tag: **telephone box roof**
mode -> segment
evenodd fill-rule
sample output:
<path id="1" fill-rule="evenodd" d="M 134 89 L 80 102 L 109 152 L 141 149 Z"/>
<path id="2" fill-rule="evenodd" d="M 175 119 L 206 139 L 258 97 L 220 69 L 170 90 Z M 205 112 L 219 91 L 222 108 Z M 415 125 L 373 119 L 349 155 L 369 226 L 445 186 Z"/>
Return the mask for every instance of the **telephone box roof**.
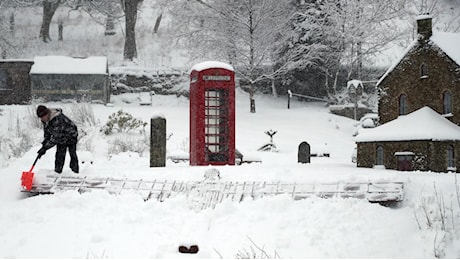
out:
<path id="1" fill-rule="evenodd" d="M 221 68 L 226 69 L 232 71 L 234 71 L 233 67 L 230 65 L 229 64 L 217 61 L 205 61 L 194 65 L 191 69 L 191 71 L 200 71 L 212 68 Z"/>

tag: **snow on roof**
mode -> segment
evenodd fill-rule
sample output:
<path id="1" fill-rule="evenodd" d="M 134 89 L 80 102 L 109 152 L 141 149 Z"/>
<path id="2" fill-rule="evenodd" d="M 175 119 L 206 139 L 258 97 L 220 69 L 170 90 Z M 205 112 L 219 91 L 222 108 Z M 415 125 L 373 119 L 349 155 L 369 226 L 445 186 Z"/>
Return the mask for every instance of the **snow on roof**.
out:
<path id="1" fill-rule="evenodd" d="M 460 48 L 457 46 L 460 46 L 460 33 L 435 32 L 433 34 L 429 39 L 450 57 L 450 58 L 460 66 Z M 416 38 L 405 50 L 398 60 L 396 60 L 379 80 L 376 85 L 378 86 L 387 76 L 401 61 L 414 46 L 419 43 Z"/>
<path id="2" fill-rule="evenodd" d="M 196 71 L 200 71 L 205 70 L 211 68 L 221 68 L 229 70 L 234 71 L 233 67 L 230 65 L 229 64 L 217 61 L 205 61 L 194 65 L 191 69 L 191 71 L 195 70 Z"/>
<path id="3" fill-rule="evenodd" d="M 426 106 L 406 115 L 400 116 L 396 119 L 375 128 L 369 129 L 361 129 L 359 135 L 355 137 L 355 142 L 391 141 L 427 140 L 441 141 L 439 140 L 460 140 L 460 127 L 459 127 L 442 116 L 432 109 Z"/>
<path id="4" fill-rule="evenodd" d="M 119 67 L 110 67 L 109 70 L 110 74 L 123 74 L 134 75 L 140 77 L 144 76 L 149 77 L 153 75 L 180 75 L 187 70 L 182 70 L 181 68 L 161 67 L 157 67 L 153 68 L 153 67 L 130 66 L 121 66 Z"/>
<path id="5" fill-rule="evenodd" d="M 434 32 L 430 39 L 438 46 L 455 62 L 460 66 L 460 33 L 437 32 L 436 32 Z"/>
<path id="6" fill-rule="evenodd" d="M 399 58 L 400 59 L 395 60 L 391 66 L 390 67 L 378 81 L 376 84 L 377 87 L 386 77 L 387 77 L 389 73 L 393 71 L 395 68 L 408 53 L 413 47 L 417 44 L 418 40 L 413 40 L 409 46 L 407 47 Z"/>
<path id="7" fill-rule="evenodd" d="M 416 20 L 432 19 L 433 17 L 432 15 L 428 14 L 420 14 L 422 15 L 418 15 L 416 18 Z"/>
<path id="8" fill-rule="evenodd" d="M 347 88 L 350 88 L 350 86 L 353 86 L 357 88 L 360 86 L 362 87 L 362 82 L 363 81 L 354 79 L 347 82 Z"/>
<path id="9" fill-rule="evenodd" d="M 1 64 L 2 63 L 15 62 L 29 62 L 27 63 L 32 62 L 33 64 L 33 60 L 31 59 L 0 59 Z"/>
<path id="10" fill-rule="evenodd" d="M 30 74 L 107 74 L 107 57 L 103 56 L 96 56 L 84 58 L 76 58 L 65 56 L 36 56 L 34 59 L 34 64 L 31 69 Z"/>

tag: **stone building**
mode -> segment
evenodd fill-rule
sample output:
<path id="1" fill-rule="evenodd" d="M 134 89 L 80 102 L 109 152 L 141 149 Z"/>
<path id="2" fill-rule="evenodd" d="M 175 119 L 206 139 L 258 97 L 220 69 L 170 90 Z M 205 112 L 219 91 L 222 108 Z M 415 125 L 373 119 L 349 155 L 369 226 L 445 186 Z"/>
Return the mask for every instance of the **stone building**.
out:
<path id="1" fill-rule="evenodd" d="M 376 85 L 380 92 L 379 105 L 379 109 L 380 125 L 397 118 L 400 115 L 408 114 L 425 106 L 428 106 L 458 125 L 460 122 L 460 33 L 432 32 L 432 21 L 431 16 L 424 15 L 417 18 L 417 25 L 418 39 L 414 40 L 411 45 L 407 48 L 402 58 L 395 63 L 383 76 Z"/>
<path id="2" fill-rule="evenodd" d="M 409 170 L 427 170 L 439 172 L 457 171 L 456 167 L 460 162 L 460 100 L 460 34 L 453 33 L 433 32 L 431 15 L 418 16 L 417 23 L 418 39 L 414 40 L 402 56 L 382 77 L 377 84 L 380 94 L 378 110 L 380 121 L 380 126 L 360 132 L 356 138 L 357 146 L 357 167 L 374 167 L 378 165 L 383 166 L 388 169 Z"/>
<path id="3" fill-rule="evenodd" d="M 7 104 L 26 104 L 30 101 L 31 97 L 31 85 L 29 72 L 34 62 L 31 60 L 0 60 L 0 105 Z"/>
<path id="4" fill-rule="evenodd" d="M 460 156 L 455 156 L 460 154 L 460 127 L 459 127 L 432 109 L 426 106 L 405 116 L 401 116 L 391 121 L 372 129 L 363 129 L 356 138 L 357 146 L 357 163 L 358 167 L 374 167 L 379 166 L 389 169 L 405 170 L 409 171 L 414 170 L 442 172 L 451 171 L 457 171 L 456 165 L 460 165 Z"/>
<path id="5" fill-rule="evenodd" d="M 33 99 L 41 99 L 45 102 L 71 100 L 78 101 L 106 103 L 110 102 L 110 84 L 107 58 L 104 56 L 95 56 L 80 58 L 76 57 L 58 56 L 38 56 L 34 58 L 34 63 L 30 70 L 31 86 L 31 94 Z"/>

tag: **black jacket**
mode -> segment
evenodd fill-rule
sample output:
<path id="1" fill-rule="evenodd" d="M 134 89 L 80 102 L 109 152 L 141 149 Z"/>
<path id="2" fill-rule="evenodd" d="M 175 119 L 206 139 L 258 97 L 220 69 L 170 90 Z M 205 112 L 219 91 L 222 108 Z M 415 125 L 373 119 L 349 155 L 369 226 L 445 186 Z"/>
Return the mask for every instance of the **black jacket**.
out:
<path id="1" fill-rule="evenodd" d="M 42 144 L 47 150 L 57 144 L 77 144 L 78 131 L 76 125 L 66 116 L 62 113 L 62 109 L 50 109 L 50 120 L 47 122 L 43 122 L 44 130 L 44 140 Z"/>

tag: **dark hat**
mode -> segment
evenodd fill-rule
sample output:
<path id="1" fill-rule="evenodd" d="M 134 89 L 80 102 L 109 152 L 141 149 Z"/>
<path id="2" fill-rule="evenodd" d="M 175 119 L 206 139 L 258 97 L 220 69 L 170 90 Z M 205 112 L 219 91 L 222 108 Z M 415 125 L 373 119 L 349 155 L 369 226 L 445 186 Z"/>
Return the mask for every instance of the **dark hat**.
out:
<path id="1" fill-rule="evenodd" d="M 49 113 L 49 111 L 47 107 L 42 105 L 39 105 L 37 108 L 37 116 L 40 117 L 44 116 Z"/>

